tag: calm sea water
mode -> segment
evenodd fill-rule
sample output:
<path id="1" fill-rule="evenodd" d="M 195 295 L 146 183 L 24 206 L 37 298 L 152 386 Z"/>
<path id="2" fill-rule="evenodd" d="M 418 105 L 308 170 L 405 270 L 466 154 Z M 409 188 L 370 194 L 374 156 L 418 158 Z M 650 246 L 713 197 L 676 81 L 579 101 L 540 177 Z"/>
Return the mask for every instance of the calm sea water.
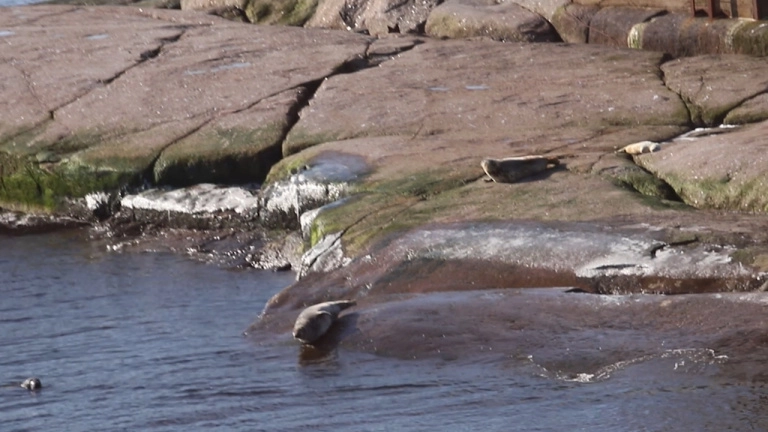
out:
<path id="1" fill-rule="evenodd" d="M 11 6 L 16 6 L 30 4 L 41 3 L 45 1 L 46 0 L 0 0 L 0 7 Z"/>
<path id="2" fill-rule="evenodd" d="M 695 356 L 660 358 L 616 369 L 608 379 L 587 383 L 558 378 L 532 365 L 427 360 L 409 361 L 385 358 L 341 349 L 323 362 L 306 364 L 299 361 L 299 346 L 287 337 L 249 339 L 240 334 L 257 316 L 268 298 L 293 280 L 293 274 L 227 270 L 169 254 L 106 253 L 101 245 L 84 241 L 81 232 L 0 238 L 0 383 L 0 430 L 5 431 L 138 431 L 182 431 L 333 430 L 337 431 L 444 430 L 636 431 L 641 430 L 765 430 L 765 389 L 720 380 L 717 373 L 722 366 L 710 358 L 697 363 Z M 45 388 L 31 393 L 17 386 L 28 376 L 40 376 Z"/>

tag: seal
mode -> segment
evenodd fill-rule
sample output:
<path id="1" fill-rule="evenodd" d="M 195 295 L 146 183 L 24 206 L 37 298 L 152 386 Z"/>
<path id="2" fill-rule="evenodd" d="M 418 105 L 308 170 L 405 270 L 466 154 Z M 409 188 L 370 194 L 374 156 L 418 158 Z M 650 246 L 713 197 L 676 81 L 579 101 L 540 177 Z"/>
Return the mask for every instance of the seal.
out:
<path id="1" fill-rule="evenodd" d="M 636 143 L 630 144 L 618 150 L 617 153 L 625 153 L 631 155 L 637 155 L 645 153 L 650 153 L 655 152 L 660 150 L 661 148 L 660 144 L 655 142 L 649 141 L 641 141 Z"/>
<path id="2" fill-rule="evenodd" d="M 293 337 L 306 344 L 311 344 L 316 341 L 327 332 L 335 320 L 337 319 L 340 312 L 356 304 L 356 301 L 346 300 L 340 300 L 321 303 L 308 307 L 301 312 L 297 318 L 293 330 Z"/>
<path id="3" fill-rule="evenodd" d="M 498 159 L 487 158 L 481 161 L 481 166 L 487 175 L 496 183 L 513 183 L 531 175 L 538 173 L 559 165 L 559 159 L 556 157 L 549 157 L 537 155 L 529 155 L 531 156 L 514 157 Z"/>
<path id="4" fill-rule="evenodd" d="M 22 387 L 28 390 L 36 390 L 42 388 L 41 380 L 35 377 L 31 377 L 24 380 L 20 385 Z"/>

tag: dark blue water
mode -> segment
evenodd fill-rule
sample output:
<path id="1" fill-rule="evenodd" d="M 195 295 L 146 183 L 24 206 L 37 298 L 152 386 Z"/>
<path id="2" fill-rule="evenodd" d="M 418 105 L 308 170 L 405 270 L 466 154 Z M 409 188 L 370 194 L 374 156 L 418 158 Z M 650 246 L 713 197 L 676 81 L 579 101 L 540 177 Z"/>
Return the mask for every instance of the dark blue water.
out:
<path id="1" fill-rule="evenodd" d="M 337 431 L 446 430 L 636 431 L 641 430 L 765 430 L 765 389 L 749 383 L 723 381 L 721 372 L 728 364 L 705 351 L 680 352 L 608 368 L 598 377 L 564 377 L 520 358 L 492 358 L 469 361 L 398 360 L 341 349 L 326 360 L 308 364 L 300 361 L 299 346 L 288 335 L 244 337 L 240 334 L 257 316 L 269 297 L 293 280 L 293 274 L 227 270 L 169 254 L 107 253 L 101 245 L 82 241 L 82 233 L 0 238 L 0 383 L 0 431 L 182 431 L 333 430 Z M 39 376 L 45 388 L 32 393 L 17 386 L 28 376 Z"/>

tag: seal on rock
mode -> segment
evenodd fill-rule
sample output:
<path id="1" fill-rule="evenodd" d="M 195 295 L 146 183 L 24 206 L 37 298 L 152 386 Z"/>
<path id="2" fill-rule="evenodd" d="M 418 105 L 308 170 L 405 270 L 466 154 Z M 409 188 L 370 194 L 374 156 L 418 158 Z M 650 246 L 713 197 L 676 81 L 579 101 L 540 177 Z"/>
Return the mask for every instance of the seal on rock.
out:
<path id="1" fill-rule="evenodd" d="M 545 170 L 559 165 L 559 159 L 556 157 L 549 157 L 537 155 L 529 155 L 531 156 L 514 157 L 498 159 L 487 158 L 481 161 L 481 165 L 486 174 L 496 183 L 513 183 L 527 177 Z"/>
<path id="2" fill-rule="evenodd" d="M 660 150 L 661 148 L 660 144 L 655 142 L 649 141 L 643 141 L 631 144 L 624 147 L 617 151 L 617 153 L 625 153 L 631 155 L 637 155 L 645 153 L 650 153 L 655 152 Z"/>
<path id="3" fill-rule="evenodd" d="M 306 344 L 311 344 L 317 340 L 327 332 L 341 311 L 355 305 L 356 301 L 346 300 L 340 300 L 321 303 L 308 307 L 301 312 L 296 320 L 293 330 L 293 337 Z"/>
<path id="4" fill-rule="evenodd" d="M 28 390 L 36 390 L 42 388 L 41 380 L 35 377 L 31 377 L 24 380 L 20 385 L 22 387 Z"/>

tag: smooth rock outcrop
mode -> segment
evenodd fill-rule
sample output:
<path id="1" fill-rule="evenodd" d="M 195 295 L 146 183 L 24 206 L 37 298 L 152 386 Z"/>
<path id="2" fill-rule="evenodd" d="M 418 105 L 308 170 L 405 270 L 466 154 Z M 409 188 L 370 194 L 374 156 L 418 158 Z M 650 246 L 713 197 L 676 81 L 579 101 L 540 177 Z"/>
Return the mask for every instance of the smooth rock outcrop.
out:
<path id="1" fill-rule="evenodd" d="M 476 152 L 485 152 L 484 156 L 501 156 L 524 143 L 535 143 L 537 150 L 526 153 L 543 154 L 557 147 L 564 152 L 572 144 L 623 130 L 653 126 L 672 134 L 688 124 L 688 113 L 678 96 L 665 87 L 659 76 L 662 54 L 614 50 L 591 46 L 574 47 L 550 44 L 503 44 L 484 42 L 445 41 L 424 43 L 377 68 L 334 77 L 321 86 L 311 104 L 300 113 L 300 120 L 290 131 L 283 146 L 283 154 L 291 154 L 318 143 L 351 138 L 394 135 L 412 138 L 442 136 L 479 143 L 480 147 L 472 146 Z M 370 99 L 365 105 L 356 103 L 363 94 Z M 566 81 L 573 84 L 563 88 L 557 85 Z"/>
<path id="2" fill-rule="evenodd" d="M 747 54 L 757 56 L 768 56 L 768 25 L 763 21 L 755 21 L 747 19 L 725 19 L 693 18 L 687 13 L 672 13 L 654 17 L 645 22 L 638 22 L 632 29 L 632 47 L 650 50 L 664 51 L 676 57 L 693 56 L 707 54 Z"/>
<path id="3" fill-rule="evenodd" d="M 148 181 L 178 185 L 197 183 L 190 176 L 204 176 L 207 182 L 258 182 L 264 179 L 270 166 L 279 158 L 282 139 L 298 111 L 322 79 L 363 55 L 371 40 L 356 34 L 280 27 L 256 27 L 196 13 L 123 8 L 26 7 L 0 9 L 0 22 L 13 25 L 4 37 L 5 76 L 15 84 L 4 89 L 4 120 L 0 126 L 0 159 L 5 159 L 2 181 L 14 187 L 0 189 L 0 199 L 53 206 L 57 196 L 82 196 L 91 191 L 116 188 L 132 182 Z M 41 33 L 35 12 L 57 13 L 57 20 Z M 55 158 L 46 157 L 44 167 L 34 158 L 42 153 L 51 153 Z M 39 55 L 41 40 L 45 41 L 46 55 Z"/>
<path id="4" fill-rule="evenodd" d="M 666 13 L 663 9 L 643 9 L 627 7 L 606 7 L 598 11 L 590 18 L 589 25 L 589 37 L 588 42 L 592 43 L 608 45 L 620 47 L 633 47 L 630 41 L 632 36 L 631 32 L 634 26 L 647 21 L 654 17 Z"/>
<path id="5" fill-rule="evenodd" d="M 497 2 L 493 0 L 447 0 L 432 10 L 426 23 L 425 31 L 430 36 L 438 38 L 447 38 L 454 39 L 476 37 L 500 41 L 539 42 L 559 41 L 560 38 L 549 23 L 541 16 L 511 1 L 503 2 Z"/>
<path id="6" fill-rule="evenodd" d="M 675 141 L 666 145 L 663 152 L 642 155 L 637 157 L 638 163 L 644 168 L 668 183 L 687 204 L 699 208 L 710 208 L 734 211 L 767 213 L 768 209 L 768 141 L 768 120 L 757 124 L 724 130 L 723 132 L 699 138 Z"/>
<path id="7" fill-rule="evenodd" d="M 768 87 L 768 77 L 765 73 L 768 62 L 768 58 L 733 55 L 725 55 L 708 55 L 676 59 L 665 63 L 661 66 L 666 84 L 669 88 L 678 93 L 685 102 L 691 114 L 691 121 L 698 126 L 710 126 L 720 124 L 734 109 L 741 108 L 730 117 L 736 120 L 742 114 L 752 121 L 768 119 L 768 107 L 763 100 Z M 753 104 L 740 108 L 744 104 L 754 99 Z"/>
<path id="8" fill-rule="evenodd" d="M 312 18 L 306 23 L 306 27 L 314 27 L 363 31 L 373 36 L 381 37 L 390 33 L 421 33 L 431 10 L 439 4 L 438 0 L 327 0 L 320 2 Z"/>

